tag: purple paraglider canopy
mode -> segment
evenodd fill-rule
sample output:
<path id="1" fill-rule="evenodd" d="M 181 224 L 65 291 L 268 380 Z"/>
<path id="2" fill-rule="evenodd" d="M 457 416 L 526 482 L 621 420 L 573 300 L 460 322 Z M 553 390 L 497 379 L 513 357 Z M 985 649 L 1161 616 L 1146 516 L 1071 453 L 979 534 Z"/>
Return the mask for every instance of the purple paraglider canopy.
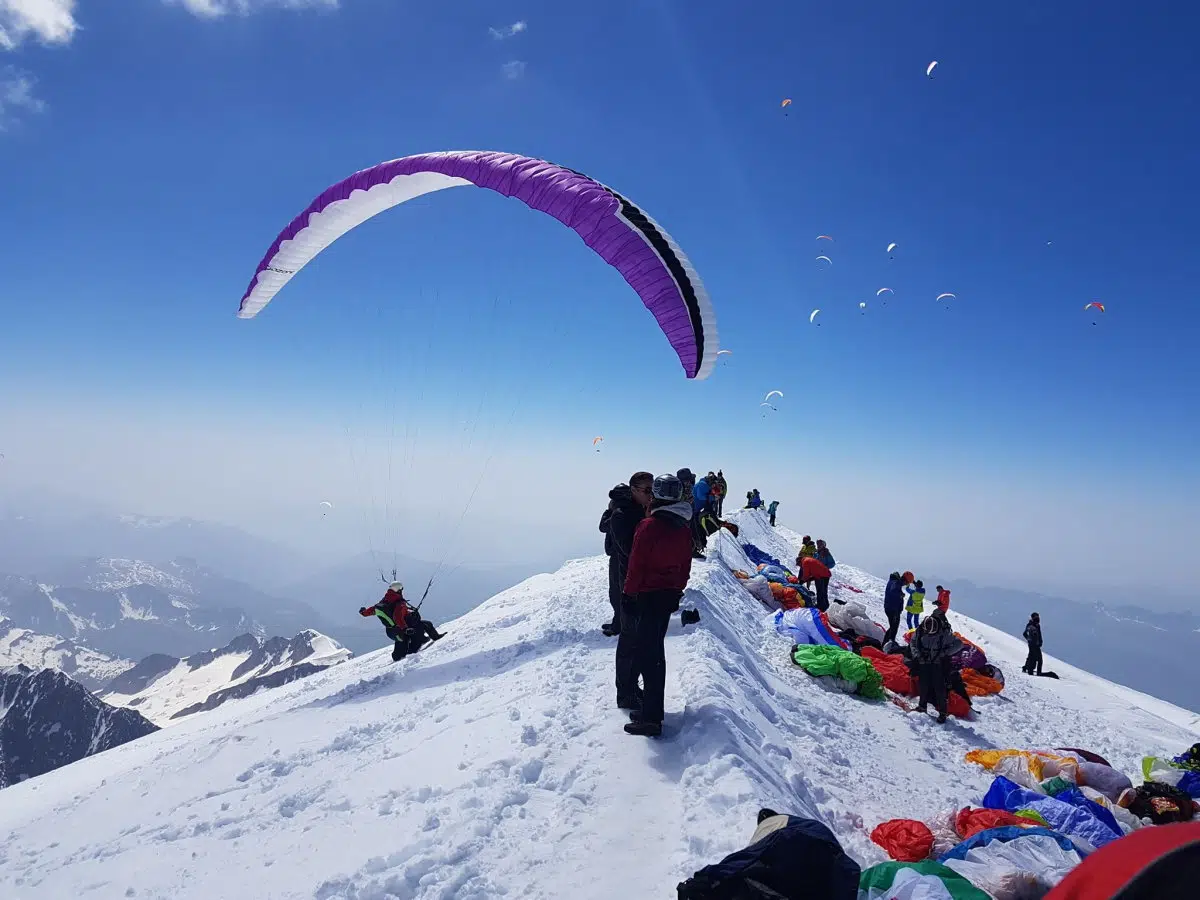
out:
<path id="1" fill-rule="evenodd" d="M 698 274 L 676 242 L 656 222 L 620 194 L 582 174 L 539 159 L 491 151 L 451 151 L 416 155 L 386 162 L 358 172 L 323 192 L 281 232 L 262 259 L 242 299 L 238 316 L 252 319 L 296 273 L 336 239 L 378 213 L 423 194 L 457 186 L 475 185 L 520 200 L 531 208 L 549 214 L 578 233 L 584 242 L 624 277 L 656 319 L 678 356 L 688 377 L 703 379 L 712 371 L 719 347 L 713 309 Z"/>

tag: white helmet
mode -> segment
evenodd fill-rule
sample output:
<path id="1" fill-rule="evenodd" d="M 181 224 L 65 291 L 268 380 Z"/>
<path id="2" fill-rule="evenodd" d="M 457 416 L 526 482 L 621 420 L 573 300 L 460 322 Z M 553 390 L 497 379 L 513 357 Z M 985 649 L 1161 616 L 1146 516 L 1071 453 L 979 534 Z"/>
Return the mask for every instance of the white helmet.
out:
<path id="1" fill-rule="evenodd" d="M 399 581 L 392 581 L 388 586 L 389 590 L 399 593 L 402 593 L 404 589 L 403 583 Z"/>

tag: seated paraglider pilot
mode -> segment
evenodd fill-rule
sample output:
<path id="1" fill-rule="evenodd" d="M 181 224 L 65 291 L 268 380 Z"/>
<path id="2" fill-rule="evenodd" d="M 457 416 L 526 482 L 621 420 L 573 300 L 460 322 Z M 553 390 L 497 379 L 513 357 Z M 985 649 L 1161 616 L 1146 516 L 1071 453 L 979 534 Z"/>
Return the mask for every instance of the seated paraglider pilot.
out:
<path id="1" fill-rule="evenodd" d="M 376 616 L 384 625 L 386 635 L 394 641 L 392 656 L 393 661 L 403 660 L 409 653 L 415 653 L 428 642 L 441 639 L 445 633 L 439 633 L 433 623 L 422 618 L 417 610 L 409 607 L 403 593 L 404 588 L 401 582 L 393 581 L 389 585 L 384 597 L 373 606 L 360 608 L 359 612 L 362 617 Z"/>

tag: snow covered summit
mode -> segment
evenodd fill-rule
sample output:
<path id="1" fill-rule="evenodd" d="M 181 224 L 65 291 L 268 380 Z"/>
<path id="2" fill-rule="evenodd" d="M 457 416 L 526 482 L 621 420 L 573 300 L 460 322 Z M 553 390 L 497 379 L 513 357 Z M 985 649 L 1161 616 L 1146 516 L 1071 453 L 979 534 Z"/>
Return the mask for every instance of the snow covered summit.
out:
<path id="1" fill-rule="evenodd" d="M 697 563 L 683 604 L 698 607 L 703 621 L 682 630 L 676 617 L 668 634 L 667 732 L 658 740 L 627 736 L 614 701 L 613 642 L 599 633 L 608 610 L 606 558 L 581 559 L 512 587 L 446 627 L 447 638 L 396 665 L 385 650 L 357 658 L 283 687 L 179 721 L 170 728 L 6 791 L 0 809 L 0 896 L 31 900 L 65 897 L 310 898 L 317 900 L 670 897 L 677 881 L 747 842 L 760 805 L 817 818 L 832 828 L 848 852 L 864 865 L 884 859 L 867 835 L 876 823 L 896 816 L 923 818 L 979 798 L 992 776 L 963 762 L 964 752 L 981 747 L 1087 746 L 1131 774 L 1144 754 L 1174 753 L 1200 738 L 1195 715 L 1053 661 L 1062 681 L 1021 677 L 1022 642 L 950 612 L 955 625 L 1010 675 L 1005 699 L 980 698 L 978 719 L 938 726 L 931 719 L 827 689 L 789 662 L 790 641 L 774 632 L 769 615 L 729 571 L 749 565 L 737 540 L 724 533 L 710 542 L 709 562 Z M 767 526 L 762 514 L 735 514 L 744 539 L 787 561 L 795 552 L 796 535 Z M 860 600 L 881 621 L 881 580 L 839 564 L 831 594 Z M 436 619 L 436 596 L 424 610 Z"/>

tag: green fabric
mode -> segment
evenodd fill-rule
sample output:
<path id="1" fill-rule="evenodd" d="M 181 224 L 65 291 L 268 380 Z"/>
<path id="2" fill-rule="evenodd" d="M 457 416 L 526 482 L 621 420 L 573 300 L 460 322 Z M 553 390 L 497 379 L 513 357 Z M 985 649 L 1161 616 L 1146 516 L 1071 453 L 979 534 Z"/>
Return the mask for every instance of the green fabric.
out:
<path id="1" fill-rule="evenodd" d="M 950 868 L 932 860 L 915 863 L 886 862 L 867 869 L 860 875 L 859 900 L 875 900 L 880 897 L 886 897 L 900 871 L 906 869 L 913 869 L 922 876 L 922 880 L 931 883 L 935 879 L 940 882 L 948 900 L 990 900 L 989 895 L 975 886 L 967 879 Z"/>
<path id="2" fill-rule="evenodd" d="M 375 615 L 383 621 L 387 625 L 390 627 L 395 627 L 394 621 L 385 613 L 376 607 Z"/>
<path id="3" fill-rule="evenodd" d="M 1036 810 L 1021 810 L 1014 813 L 1016 817 L 1025 819 L 1047 828 L 1051 827 L 1047 821 Z"/>
<path id="4" fill-rule="evenodd" d="M 869 661 L 849 651 L 830 645 L 797 645 L 792 652 L 793 662 L 810 674 L 818 677 L 829 675 L 840 677 L 857 685 L 859 694 L 872 699 L 885 699 L 882 677 Z"/>
<path id="5" fill-rule="evenodd" d="M 1040 783 L 1040 786 L 1045 793 L 1052 797 L 1056 796 L 1066 790 L 1076 787 L 1076 784 L 1060 776 L 1056 776 Z"/>

